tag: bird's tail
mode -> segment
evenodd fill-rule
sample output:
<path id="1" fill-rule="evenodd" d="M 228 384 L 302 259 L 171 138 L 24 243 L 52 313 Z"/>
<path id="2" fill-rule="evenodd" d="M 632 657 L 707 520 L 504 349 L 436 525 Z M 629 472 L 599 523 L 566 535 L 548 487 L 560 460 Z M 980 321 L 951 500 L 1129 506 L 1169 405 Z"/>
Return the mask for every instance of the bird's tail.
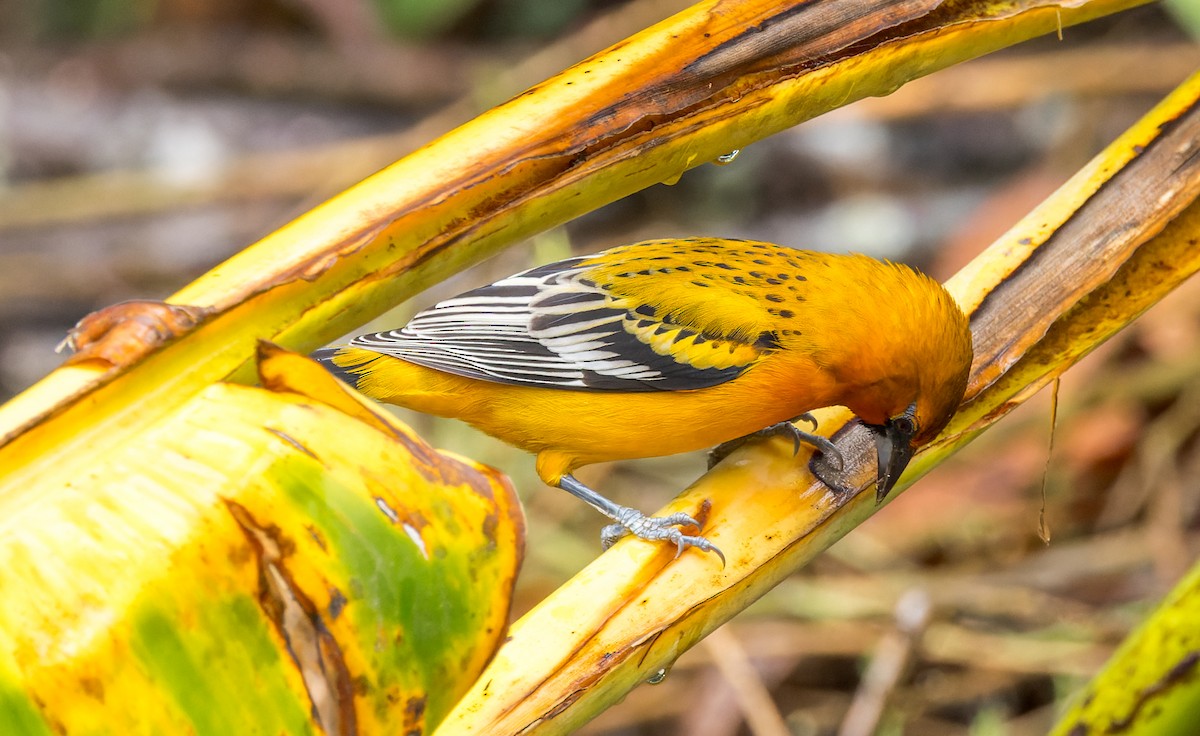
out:
<path id="1" fill-rule="evenodd" d="M 311 357 L 319 362 L 337 378 L 352 387 L 357 388 L 361 373 L 357 373 L 351 370 L 359 364 L 354 361 L 348 361 L 343 353 L 346 348 L 338 347 L 320 349 L 311 353 Z"/>

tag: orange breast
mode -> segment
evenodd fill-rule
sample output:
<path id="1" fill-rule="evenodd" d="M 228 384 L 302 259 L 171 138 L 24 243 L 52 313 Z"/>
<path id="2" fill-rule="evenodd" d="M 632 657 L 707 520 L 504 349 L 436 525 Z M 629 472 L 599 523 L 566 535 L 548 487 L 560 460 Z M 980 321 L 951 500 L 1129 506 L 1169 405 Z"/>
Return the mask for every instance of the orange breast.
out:
<path id="1" fill-rule="evenodd" d="M 375 398 L 423 412 L 463 420 L 491 435 L 530 452 L 552 451 L 567 458 L 567 471 L 583 465 L 610 460 L 659 456 L 707 448 L 835 402 L 833 379 L 800 356 L 780 352 L 758 363 L 735 381 L 700 390 L 638 393 L 599 393 L 490 383 L 448 374 L 382 355 L 372 360 L 358 388 Z"/>

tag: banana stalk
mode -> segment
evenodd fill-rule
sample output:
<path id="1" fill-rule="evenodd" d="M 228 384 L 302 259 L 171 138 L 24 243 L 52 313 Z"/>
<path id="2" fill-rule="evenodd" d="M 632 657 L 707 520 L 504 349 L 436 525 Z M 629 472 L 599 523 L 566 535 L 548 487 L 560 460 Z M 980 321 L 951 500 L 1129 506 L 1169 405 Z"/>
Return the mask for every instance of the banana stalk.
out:
<path id="1" fill-rule="evenodd" d="M 1052 731 L 1052 736 L 1076 736 L 1082 734 L 1127 734 L 1131 736 L 1188 736 L 1195 733 L 1200 717 L 1200 685 L 1196 683 L 1197 647 L 1200 636 L 1196 622 L 1200 620 L 1200 566 L 1196 566 L 1174 589 L 1151 616 L 1123 644 L 1091 684 L 1074 698 L 1074 703 Z"/>

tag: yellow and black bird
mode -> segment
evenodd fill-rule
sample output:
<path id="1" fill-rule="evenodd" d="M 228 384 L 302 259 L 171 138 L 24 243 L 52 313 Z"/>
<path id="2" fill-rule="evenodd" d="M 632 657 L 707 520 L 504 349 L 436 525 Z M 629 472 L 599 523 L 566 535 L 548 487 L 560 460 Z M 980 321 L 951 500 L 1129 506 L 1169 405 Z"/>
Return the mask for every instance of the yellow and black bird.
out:
<path id="1" fill-rule="evenodd" d="M 705 448 L 764 431 L 786 433 L 817 446 L 837 465 L 841 461 L 829 440 L 803 432 L 790 422 L 819 407 L 845 405 L 875 432 L 878 455 L 877 497 L 885 497 L 919 445 L 930 440 L 943 428 L 963 397 L 973 350 L 966 316 L 940 284 L 912 268 L 863 256 L 811 252 L 760 242 L 693 237 L 650 241 L 536 267 L 439 303 L 413 317 L 404 328 L 357 337 L 347 346 L 319 351 L 315 356 L 367 396 L 426 413 L 460 419 L 506 442 L 536 454 L 540 478 L 584 500 L 617 523 L 604 530 L 606 545 L 624 533 L 720 552 L 703 537 L 684 535 L 679 526 L 699 525 L 685 514 L 654 518 L 610 501 L 578 481 L 571 472 L 590 463 L 665 455 Z"/>

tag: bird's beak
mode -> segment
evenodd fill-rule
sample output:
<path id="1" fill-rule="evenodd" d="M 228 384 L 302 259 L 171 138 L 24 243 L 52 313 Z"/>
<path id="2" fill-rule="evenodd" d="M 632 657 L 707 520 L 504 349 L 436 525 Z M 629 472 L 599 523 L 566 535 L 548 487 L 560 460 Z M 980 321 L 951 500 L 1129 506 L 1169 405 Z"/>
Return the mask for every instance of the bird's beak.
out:
<path id="1" fill-rule="evenodd" d="M 912 458 L 911 434 L 903 432 L 896 428 L 892 422 L 887 422 L 883 427 L 875 427 L 878 464 L 876 498 L 877 504 L 882 503 Z"/>

